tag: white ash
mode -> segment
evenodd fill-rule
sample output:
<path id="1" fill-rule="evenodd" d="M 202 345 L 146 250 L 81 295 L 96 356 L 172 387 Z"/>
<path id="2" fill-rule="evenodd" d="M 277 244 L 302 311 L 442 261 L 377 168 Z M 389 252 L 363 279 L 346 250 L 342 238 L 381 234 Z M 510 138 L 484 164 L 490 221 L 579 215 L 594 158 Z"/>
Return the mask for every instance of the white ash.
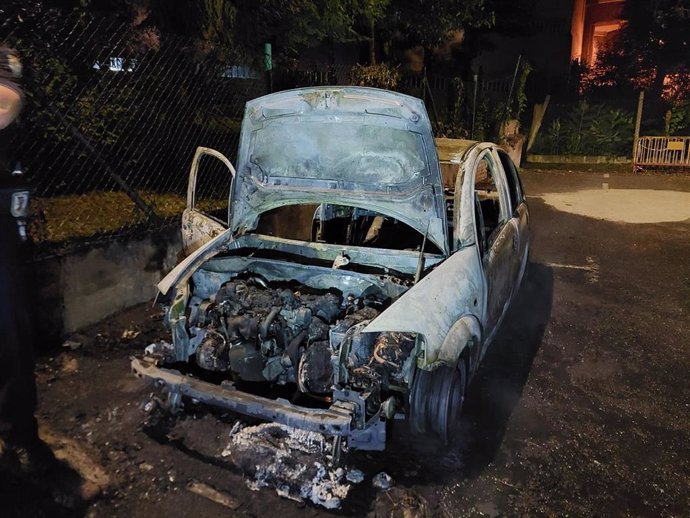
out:
<path id="1" fill-rule="evenodd" d="M 254 475 L 245 482 L 251 490 L 258 490 L 262 488 L 274 488 L 279 496 L 300 501 L 306 500 L 329 509 L 339 508 L 349 493 L 352 483 L 357 483 L 364 479 L 362 471 L 328 467 L 327 458 L 331 450 L 333 440 L 319 433 L 306 431 L 275 423 L 266 423 L 255 426 L 244 426 L 237 421 L 230 432 L 230 441 L 221 454 L 225 457 L 229 456 L 248 473 Z"/>
<path id="2" fill-rule="evenodd" d="M 324 452 L 331 442 L 323 435 L 319 433 L 306 431 L 275 423 L 264 423 L 260 425 L 242 428 L 234 433 L 231 432 L 231 444 L 242 447 L 267 445 L 273 447 L 279 446 L 283 449 L 288 450 L 297 450 L 306 453 L 320 453 Z"/>

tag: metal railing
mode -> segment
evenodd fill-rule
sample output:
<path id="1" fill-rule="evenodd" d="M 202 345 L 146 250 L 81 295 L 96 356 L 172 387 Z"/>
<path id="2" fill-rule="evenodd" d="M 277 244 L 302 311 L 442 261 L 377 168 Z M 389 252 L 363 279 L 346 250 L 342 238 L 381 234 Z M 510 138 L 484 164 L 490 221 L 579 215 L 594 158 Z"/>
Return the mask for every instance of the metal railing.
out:
<path id="1" fill-rule="evenodd" d="M 635 149 L 634 164 L 635 167 L 680 167 L 690 168 L 690 137 L 681 137 L 671 136 L 667 137 L 651 136 L 637 138 Z"/>

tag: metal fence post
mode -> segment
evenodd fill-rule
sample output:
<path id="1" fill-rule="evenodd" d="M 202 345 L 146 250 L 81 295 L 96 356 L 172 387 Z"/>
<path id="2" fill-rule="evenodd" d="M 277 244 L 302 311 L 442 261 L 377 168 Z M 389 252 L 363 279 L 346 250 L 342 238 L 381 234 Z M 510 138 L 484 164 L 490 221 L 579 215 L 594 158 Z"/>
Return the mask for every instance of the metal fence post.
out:
<path id="1" fill-rule="evenodd" d="M 273 90 L 272 63 L 272 47 L 271 43 L 264 43 L 264 60 L 266 76 L 267 88 L 270 94 Z"/>
<path id="2" fill-rule="evenodd" d="M 476 116 L 477 91 L 478 89 L 478 75 L 476 72 L 473 76 L 474 85 L 473 92 L 472 115 L 470 139 L 474 139 L 475 124 Z"/>
<path id="3" fill-rule="evenodd" d="M 505 121 L 509 120 L 511 116 L 512 97 L 520 66 L 522 58 L 522 54 L 520 54 L 517 61 L 509 92 L 508 97 L 506 103 L 506 114 Z"/>
<path id="4" fill-rule="evenodd" d="M 45 108 L 56 117 L 61 124 L 67 129 L 74 139 L 81 143 L 94 159 L 110 176 L 115 182 L 132 201 L 145 215 L 156 223 L 160 224 L 161 220 L 152 207 L 143 200 L 139 195 L 114 169 L 101 155 L 92 144 L 75 126 L 70 123 L 58 109 L 40 95 L 35 96 L 40 98 Z"/>
<path id="5" fill-rule="evenodd" d="M 632 153 L 633 168 L 634 170 L 638 143 L 640 134 L 640 130 L 641 124 L 644 101 L 644 90 L 641 90 L 639 94 L 634 134 L 633 145 L 633 155 Z"/>
<path id="6" fill-rule="evenodd" d="M 438 125 L 440 121 L 434 98 L 428 80 L 426 72 L 426 67 L 424 67 L 423 80 L 424 86 L 429 96 L 430 101 L 435 120 Z"/>

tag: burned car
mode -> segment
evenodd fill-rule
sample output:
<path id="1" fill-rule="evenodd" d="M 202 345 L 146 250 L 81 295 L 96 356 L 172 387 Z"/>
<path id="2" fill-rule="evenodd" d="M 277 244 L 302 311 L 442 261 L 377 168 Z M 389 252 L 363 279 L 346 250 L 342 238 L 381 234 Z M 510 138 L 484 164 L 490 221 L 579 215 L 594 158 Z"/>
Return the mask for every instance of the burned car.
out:
<path id="1" fill-rule="evenodd" d="M 188 256 L 157 285 L 165 301 L 171 342 L 148 347 L 146 357 L 132 360 L 133 372 L 167 391 L 169 404 L 174 407 L 185 397 L 250 416 L 334 436 L 354 449 L 382 450 L 385 446 L 387 420 L 406 417 L 415 431 L 433 433 L 446 442 L 454 439 L 466 389 L 494 336 L 526 270 L 529 246 L 528 212 L 517 170 L 509 156 L 494 144 L 434 138 L 427 113 L 421 100 L 394 92 L 358 87 L 319 87 L 280 92 L 247 102 L 241 129 L 236 172 L 228 158 L 216 151 L 199 147 L 192 166 L 182 232 Z M 207 213 L 197 204 L 196 189 L 201 158 L 216 160 L 231 181 L 227 220 Z"/>

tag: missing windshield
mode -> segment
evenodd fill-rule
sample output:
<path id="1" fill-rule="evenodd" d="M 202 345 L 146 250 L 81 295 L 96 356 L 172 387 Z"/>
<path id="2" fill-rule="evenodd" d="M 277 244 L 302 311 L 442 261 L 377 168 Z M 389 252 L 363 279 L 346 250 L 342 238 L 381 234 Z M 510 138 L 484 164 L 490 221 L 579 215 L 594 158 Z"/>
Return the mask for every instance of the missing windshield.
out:
<path id="1" fill-rule="evenodd" d="M 257 229 L 258 233 L 284 238 L 337 245 L 397 250 L 419 251 L 424 240 L 424 236 L 411 227 L 392 217 L 371 210 L 350 206 L 329 204 L 291 205 L 271 210 L 261 215 Z M 433 244 L 427 240 L 425 247 L 425 253 L 439 254 L 443 253 Z"/>

